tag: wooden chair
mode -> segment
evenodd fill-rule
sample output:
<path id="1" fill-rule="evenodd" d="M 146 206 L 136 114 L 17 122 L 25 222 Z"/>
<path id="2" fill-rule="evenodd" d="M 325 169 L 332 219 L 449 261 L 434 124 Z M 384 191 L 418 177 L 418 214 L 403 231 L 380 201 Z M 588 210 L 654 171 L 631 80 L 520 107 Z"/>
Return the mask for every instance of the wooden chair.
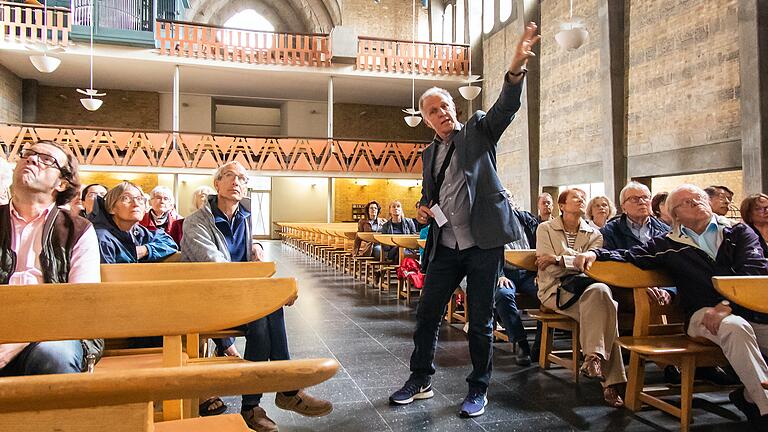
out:
<path id="1" fill-rule="evenodd" d="M 688 431 L 691 421 L 692 400 L 694 392 L 722 390 L 722 387 L 707 385 L 694 386 L 694 374 L 697 366 L 719 366 L 728 364 L 719 347 L 709 343 L 702 343 L 693 340 L 686 335 L 684 325 L 685 317 L 682 311 L 674 305 L 662 306 L 652 303 L 646 292 L 646 287 L 673 286 L 674 282 L 665 274 L 658 271 L 642 270 L 629 263 L 607 262 L 595 262 L 587 273 L 591 277 L 614 287 L 633 289 L 635 312 L 633 336 L 620 337 L 618 341 L 621 347 L 630 351 L 630 359 L 625 404 L 631 410 L 638 411 L 644 403 L 655 407 L 679 418 L 681 431 Z M 679 389 L 656 386 L 645 389 L 645 365 L 647 361 L 678 366 L 681 371 L 681 385 Z M 661 399 L 661 397 L 680 394 L 680 407 L 676 406 Z"/>
<path id="2" fill-rule="evenodd" d="M 505 262 L 520 269 L 536 272 L 538 270 L 535 261 L 535 250 L 505 250 Z M 516 301 L 518 310 L 527 314 L 532 318 L 531 313 L 535 313 L 536 309 L 540 309 L 540 302 L 536 295 L 529 295 L 516 293 Z M 498 330 L 494 330 L 494 338 L 508 343 L 509 338 L 507 333 Z M 535 331 L 535 328 L 530 329 Z"/>
<path id="3" fill-rule="evenodd" d="M 413 235 L 393 235 L 391 238 L 393 242 L 399 247 L 399 265 L 402 265 L 406 250 L 418 250 L 419 246 L 418 242 L 419 238 L 418 233 Z M 403 280 L 398 280 L 398 298 L 405 298 L 406 302 L 409 303 L 413 293 L 417 293 L 420 294 L 421 290 L 411 286 L 407 279 Z"/>
<path id="4" fill-rule="evenodd" d="M 176 397 L 189 398 L 209 395 L 289 390 L 319 383 L 333 376 L 338 366 L 334 360 L 315 360 L 199 366 L 185 366 L 181 346 L 181 336 L 188 331 L 200 332 L 247 323 L 271 313 L 296 294 L 296 284 L 294 279 L 219 279 L 214 282 L 223 290 L 212 296 L 210 289 L 211 280 L 185 281 L 128 282 L 88 284 L 53 284 L 0 287 L 0 293 L 7 302 L 0 317 L 1 343 L 164 335 L 165 350 L 158 364 L 113 370 L 103 365 L 109 358 L 101 359 L 94 374 L 49 375 L 0 378 L 0 431 L 102 430 L 117 431 L 157 431 L 195 430 L 202 426 L 219 431 L 248 430 L 237 415 L 188 420 L 160 425 L 153 425 L 152 400 L 165 400 L 163 412 L 165 420 L 179 420 L 183 411 L 181 402 L 168 400 Z M 228 314 L 218 313 L 225 306 Z"/>

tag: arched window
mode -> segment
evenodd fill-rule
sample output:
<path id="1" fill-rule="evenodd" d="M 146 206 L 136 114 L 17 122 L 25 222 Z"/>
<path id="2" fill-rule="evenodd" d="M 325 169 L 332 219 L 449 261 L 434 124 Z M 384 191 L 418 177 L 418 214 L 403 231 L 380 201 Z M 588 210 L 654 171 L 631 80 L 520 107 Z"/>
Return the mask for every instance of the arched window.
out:
<path id="1" fill-rule="evenodd" d="M 453 19 L 453 9 L 452 5 L 448 5 L 445 9 L 443 16 L 443 37 L 442 41 L 445 43 L 452 43 Z"/>
<path id="2" fill-rule="evenodd" d="M 512 0 L 500 0 L 500 7 L 499 11 L 500 15 L 500 21 L 505 22 L 511 16 L 512 10 Z"/>
<path id="3" fill-rule="evenodd" d="M 495 0 L 483 0 L 483 32 L 488 33 L 494 28 L 495 22 Z"/>
<path id="4" fill-rule="evenodd" d="M 465 0 L 458 0 L 456 4 L 456 38 L 455 43 L 465 43 Z"/>
<path id="5" fill-rule="evenodd" d="M 224 23 L 223 27 L 228 28 L 244 30 L 252 30 L 256 32 L 274 32 L 274 25 L 261 15 L 252 9 L 246 9 L 232 16 Z M 225 44 L 229 45 L 233 44 L 258 48 L 271 48 L 273 43 L 271 35 L 264 33 L 253 33 L 241 34 L 239 38 L 231 32 L 225 32 L 222 39 Z"/>

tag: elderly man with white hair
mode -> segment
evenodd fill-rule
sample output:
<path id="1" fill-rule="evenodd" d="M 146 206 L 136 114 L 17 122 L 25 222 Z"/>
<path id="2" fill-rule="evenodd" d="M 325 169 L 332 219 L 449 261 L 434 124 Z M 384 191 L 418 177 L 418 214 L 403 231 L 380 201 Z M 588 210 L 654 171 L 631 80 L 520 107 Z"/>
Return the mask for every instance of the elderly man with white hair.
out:
<path id="1" fill-rule="evenodd" d="M 653 238 L 645 243 L 626 250 L 613 250 L 599 249 L 578 255 L 573 265 L 581 269 L 588 268 L 595 260 L 629 262 L 643 269 L 662 268 L 671 276 L 677 286 L 680 303 L 689 317 L 687 332 L 691 337 L 704 337 L 719 345 L 745 387 L 731 393 L 730 398 L 757 430 L 768 430 L 768 392 L 760 384 L 768 381 L 768 366 L 763 356 L 768 354 L 768 314 L 760 313 L 727 301 L 714 288 L 710 279 L 714 276 L 754 275 L 768 275 L 768 261 L 764 257 L 757 235 L 745 224 L 732 225 L 727 218 L 713 214 L 707 194 L 696 186 L 686 184 L 678 187 L 671 192 L 666 202 L 675 228 L 666 236 Z"/>
<path id="2" fill-rule="evenodd" d="M 175 210 L 175 201 L 173 193 L 170 188 L 163 186 L 157 186 L 151 191 L 149 202 L 150 209 L 145 215 L 140 224 L 146 227 L 151 231 L 162 229 L 173 238 L 177 245 L 181 240 L 178 235 L 178 231 L 173 229 L 174 224 L 180 219 Z"/>

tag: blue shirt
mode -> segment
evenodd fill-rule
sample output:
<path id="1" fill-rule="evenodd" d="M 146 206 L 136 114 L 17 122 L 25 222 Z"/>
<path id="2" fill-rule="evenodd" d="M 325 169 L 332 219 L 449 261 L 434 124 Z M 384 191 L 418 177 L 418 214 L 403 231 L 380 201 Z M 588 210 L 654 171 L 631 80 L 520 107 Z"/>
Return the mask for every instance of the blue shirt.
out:
<path id="1" fill-rule="evenodd" d="M 632 233 L 639 239 L 641 243 L 644 243 L 651 239 L 650 226 L 650 218 L 647 218 L 644 224 L 641 225 L 634 222 L 627 216 L 626 222 Z"/>
<path id="2" fill-rule="evenodd" d="M 230 221 L 217 206 L 217 197 L 211 203 L 211 209 L 214 216 L 214 221 L 217 228 L 224 236 L 231 258 L 231 262 L 248 262 L 248 250 L 247 225 L 250 214 L 241 204 Z"/>
<path id="3" fill-rule="evenodd" d="M 720 226 L 717 222 L 717 218 L 713 215 L 711 220 L 702 234 L 698 234 L 691 230 L 683 226 L 681 226 L 682 233 L 691 238 L 697 245 L 701 249 L 707 253 L 713 260 L 716 259 L 718 249 L 723 240 L 723 226 Z"/>

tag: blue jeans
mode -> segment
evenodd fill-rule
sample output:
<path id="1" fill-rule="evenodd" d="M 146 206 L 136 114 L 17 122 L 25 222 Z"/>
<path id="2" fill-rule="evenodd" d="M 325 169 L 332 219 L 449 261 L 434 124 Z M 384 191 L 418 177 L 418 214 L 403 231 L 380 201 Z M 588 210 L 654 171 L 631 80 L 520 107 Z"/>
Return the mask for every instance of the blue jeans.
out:
<path id="1" fill-rule="evenodd" d="M 290 360 L 284 317 L 283 309 L 281 308 L 265 317 L 236 328 L 245 332 L 246 343 L 244 359 L 249 361 Z M 242 406 L 247 407 L 257 406 L 260 402 L 262 394 L 250 394 L 242 396 Z"/>
<path id="2" fill-rule="evenodd" d="M 504 274 L 512 283 L 512 287 L 497 287 L 494 299 L 496 310 L 509 336 L 510 342 L 516 343 L 525 351 L 529 351 L 525 331 L 517 308 L 515 296 L 517 292 L 528 294 L 536 296 L 537 290 L 534 281 L 536 273 L 523 270 L 511 270 L 505 269 Z"/>
<path id="3" fill-rule="evenodd" d="M 81 340 L 69 340 L 67 341 L 56 341 L 31 343 L 23 350 L 8 364 L 0 370 L 0 376 L 16 376 L 71 373 L 79 373 L 83 371 L 85 363 Z"/>
<path id="4" fill-rule="evenodd" d="M 413 338 L 415 347 L 410 360 L 411 380 L 423 381 L 435 373 L 435 367 L 433 363 L 439 328 L 449 300 L 463 278 L 467 276 L 467 304 L 469 316 L 469 330 L 468 334 L 469 348 L 473 369 L 466 380 L 471 387 L 485 391 L 489 384 L 492 367 L 493 298 L 497 280 L 503 261 L 503 247 L 484 249 L 474 247 L 461 251 L 438 245 L 434 258 L 429 264 L 416 315 L 416 327 Z"/>

